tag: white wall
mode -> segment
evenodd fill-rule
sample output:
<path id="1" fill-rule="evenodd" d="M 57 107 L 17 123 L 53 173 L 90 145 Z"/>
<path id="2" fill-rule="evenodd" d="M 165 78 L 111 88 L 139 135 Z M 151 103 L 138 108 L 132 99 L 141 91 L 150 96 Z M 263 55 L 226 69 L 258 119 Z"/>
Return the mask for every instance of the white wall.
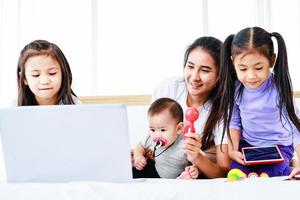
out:
<path id="1" fill-rule="evenodd" d="M 61 47 L 69 62 L 73 73 L 73 88 L 78 96 L 93 95 L 128 95 L 151 94 L 156 84 L 166 77 L 183 74 L 183 55 L 186 48 L 194 39 L 206 35 L 216 36 L 222 40 L 227 36 L 249 26 L 260 26 L 272 32 L 276 31 L 282 34 L 287 44 L 291 75 L 294 90 L 300 90 L 300 79 L 296 77 L 300 69 L 298 55 L 300 51 L 300 1 L 296 0 L 283 1 L 275 0 L 228 0 L 224 1 L 216 0 L 151 0 L 145 1 L 135 0 L 0 0 L 0 106 L 4 106 L 10 103 L 17 95 L 16 80 L 16 71 L 18 55 L 24 45 L 35 39 L 46 39 L 57 44 Z"/>

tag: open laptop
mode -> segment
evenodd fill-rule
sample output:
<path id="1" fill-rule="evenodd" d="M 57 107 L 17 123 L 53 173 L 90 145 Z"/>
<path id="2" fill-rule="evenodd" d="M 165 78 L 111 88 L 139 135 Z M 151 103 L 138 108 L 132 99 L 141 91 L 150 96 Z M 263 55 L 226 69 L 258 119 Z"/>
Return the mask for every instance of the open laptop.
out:
<path id="1" fill-rule="evenodd" d="M 7 182 L 57 182 L 80 181 L 128 182 L 132 180 L 128 126 L 126 106 L 121 105 L 67 105 L 63 106 L 33 106 L 6 108 L 0 108 L 0 131 L 4 156 Z"/>

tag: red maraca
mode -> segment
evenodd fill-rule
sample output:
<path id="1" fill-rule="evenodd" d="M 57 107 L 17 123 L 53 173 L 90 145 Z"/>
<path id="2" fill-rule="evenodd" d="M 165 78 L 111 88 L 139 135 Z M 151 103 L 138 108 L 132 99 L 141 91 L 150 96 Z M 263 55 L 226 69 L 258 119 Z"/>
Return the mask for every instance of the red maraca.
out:
<path id="1" fill-rule="evenodd" d="M 190 107 L 186 110 L 185 116 L 186 120 L 190 123 L 186 124 L 185 124 L 183 132 L 185 134 L 189 132 L 191 132 L 195 133 L 194 121 L 196 121 L 197 120 L 199 116 L 199 113 L 197 109 L 198 108 Z M 184 138 L 186 138 L 185 135 Z"/>

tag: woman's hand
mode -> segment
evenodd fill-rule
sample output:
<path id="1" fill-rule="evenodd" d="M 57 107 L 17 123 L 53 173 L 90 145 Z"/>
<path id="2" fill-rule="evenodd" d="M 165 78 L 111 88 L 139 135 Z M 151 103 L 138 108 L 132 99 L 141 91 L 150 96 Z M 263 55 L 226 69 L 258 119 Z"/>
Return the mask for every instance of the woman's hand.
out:
<path id="1" fill-rule="evenodd" d="M 194 133 L 188 133 L 184 135 L 187 137 L 184 141 L 183 146 L 184 153 L 187 155 L 188 162 L 189 160 L 192 164 L 193 163 L 199 154 L 201 146 L 202 146 L 201 142 L 201 138 L 198 134 Z"/>
<path id="2" fill-rule="evenodd" d="M 243 155 L 240 151 L 234 150 L 232 150 L 227 153 L 229 153 L 229 157 L 233 160 L 239 163 L 240 164 L 244 165 L 245 164 L 243 160 L 244 159 Z"/>

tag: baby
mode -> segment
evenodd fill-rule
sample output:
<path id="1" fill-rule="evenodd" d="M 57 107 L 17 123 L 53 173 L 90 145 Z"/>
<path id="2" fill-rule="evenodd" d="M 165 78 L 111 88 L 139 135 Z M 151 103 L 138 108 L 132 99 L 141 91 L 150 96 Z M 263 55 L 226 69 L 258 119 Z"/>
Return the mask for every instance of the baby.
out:
<path id="1" fill-rule="evenodd" d="M 193 179 L 197 179 L 199 172 L 197 168 L 193 166 L 188 166 L 189 162 L 183 151 L 182 144 L 183 146 L 183 135 L 181 134 L 183 130 L 183 111 L 180 105 L 175 100 L 168 98 L 160 98 L 152 103 L 148 111 L 149 133 L 144 141 L 139 143 L 134 150 L 134 159 L 133 178 L 170 178 Z M 149 157 L 145 150 L 150 149 L 152 153 L 152 159 L 146 159 Z"/>

